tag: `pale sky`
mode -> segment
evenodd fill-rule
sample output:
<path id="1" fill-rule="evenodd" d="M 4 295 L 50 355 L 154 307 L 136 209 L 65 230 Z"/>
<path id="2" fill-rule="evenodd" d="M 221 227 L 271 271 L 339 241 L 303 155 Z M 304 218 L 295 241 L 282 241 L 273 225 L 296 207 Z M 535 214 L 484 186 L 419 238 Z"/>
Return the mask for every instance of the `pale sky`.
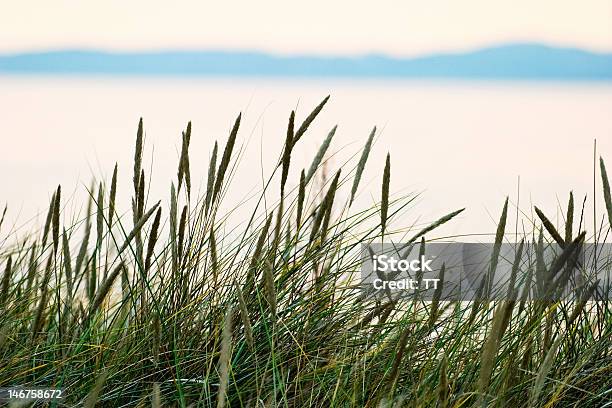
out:
<path id="1" fill-rule="evenodd" d="M 0 53 L 47 49 L 74 48 L 89 48 L 113 50 L 199 49 L 252 49 L 276 53 L 357 54 L 376 52 L 400 56 L 442 51 L 462 50 L 506 42 L 542 42 L 554 45 L 573 46 L 599 51 L 612 51 L 612 0 L 376 0 L 372 1 L 350 0 L 291 0 L 207 1 L 110 0 L 101 1 L 69 0 L 38 1 L 21 0 L 0 0 Z"/>

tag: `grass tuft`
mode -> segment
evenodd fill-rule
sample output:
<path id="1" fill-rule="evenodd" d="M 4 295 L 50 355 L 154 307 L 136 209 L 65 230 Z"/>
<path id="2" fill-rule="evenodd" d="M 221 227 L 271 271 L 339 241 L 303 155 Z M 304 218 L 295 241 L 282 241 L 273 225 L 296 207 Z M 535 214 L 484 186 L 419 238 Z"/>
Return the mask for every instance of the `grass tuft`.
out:
<path id="1" fill-rule="evenodd" d="M 610 406 L 612 314 L 609 283 L 597 281 L 592 270 L 576 270 L 585 242 L 607 235 L 608 227 L 586 233 L 581 216 L 576 229 L 573 193 L 569 197 L 564 229 L 559 231 L 537 206 L 535 228 L 514 237 L 519 244 L 511 259 L 503 259 L 502 244 L 512 238 L 507 235 L 508 199 L 503 205 L 487 267 L 478 291 L 482 298 L 495 290 L 505 298 L 458 302 L 447 302 L 442 295 L 450 287 L 440 282 L 431 299 L 421 295 L 406 299 L 388 291 L 381 299 L 361 290 L 361 244 L 403 242 L 397 252 L 406 254 L 419 245 L 419 256 L 426 256 L 437 229 L 462 213 L 459 209 L 419 227 L 401 225 L 413 196 L 392 198 L 390 155 L 384 164 L 380 201 L 366 209 L 352 208 L 377 131 L 375 127 L 354 160 L 333 170 L 334 178 L 320 184 L 310 182 L 324 161 L 336 128 L 327 135 L 308 170 L 301 170 L 299 180 L 290 180 L 291 157 L 303 153 L 296 147 L 328 102 L 328 96 L 297 127 L 293 111 L 274 171 L 261 194 L 248 223 L 229 225 L 224 195 L 232 186 L 230 175 L 240 155 L 234 154 L 242 115 L 235 119 L 222 154 L 216 142 L 211 150 L 205 192 L 197 198 L 189 164 L 200 158 L 188 151 L 193 130 L 190 122 L 180 136 L 181 152 L 167 201 L 149 199 L 142 160 L 145 143 L 143 121 L 139 121 L 132 174 L 126 174 L 130 197 L 119 198 L 121 181 L 115 163 L 109 191 L 106 182 L 95 180 L 89 188 L 85 216 L 65 213 L 60 185 L 53 193 L 44 224 L 30 234 L 14 233 L 0 242 L 0 386 L 62 387 L 67 397 L 56 406 L 283 407 L 366 407 L 389 406 L 432 407 L 511 406 L 535 408 L 557 406 Z M 511 261 L 512 270 L 503 292 L 492 286 L 499 269 Z M 612 222 L 610 186 L 602 159 L 600 165 L 607 215 Z M 612 263 L 612 255 L 598 252 L 596 265 L 604 272 Z M 579 295 L 576 299 L 556 300 L 555 296 L 568 288 Z M 448 263 L 439 272 L 440 279 L 451 275 Z M 133 208 L 118 208 L 131 199 Z M 556 248 L 556 256 L 547 256 L 549 248 Z"/>

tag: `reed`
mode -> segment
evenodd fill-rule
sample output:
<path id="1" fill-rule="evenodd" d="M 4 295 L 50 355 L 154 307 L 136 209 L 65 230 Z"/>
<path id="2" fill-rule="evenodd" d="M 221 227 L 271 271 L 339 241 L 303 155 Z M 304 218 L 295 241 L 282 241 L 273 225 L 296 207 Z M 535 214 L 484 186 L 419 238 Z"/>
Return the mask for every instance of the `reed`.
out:
<path id="1" fill-rule="evenodd" d="M 357 190 L 360 183 L 363 172 L 365 168 L 366 163 L 368 159 L 371 148 L 376 131 L 376 126 L 372 130 L 362 151 L 360 159 L 357 165 L 354 179 L 353 184 L 351 190 L 350 203 L 351 205 L 356 195 Z"/>
<path id="2" fill-rule="evenodd" d="M 89 321 L 93 314 L 98 311 L 103 302 L 105 298 L 109 293 L 115 281 L 118 276 L 124 269 L 124 265 L 125 264 L 121 263 L 109 274 L 98 290 L 93 302 L 90 306 L 89 317 L 85 320 Z"/>
<path id="3" fill-rule="evenodd" d="M 230 162 L 241 120 L 241 114 L 239 114 L 235 121 L 234 125 L 231 131 L 222 156 L 217 173 L 214 187 L 211 201 L 214 203 L 217 197 L 221 190 L 226 172 L 230 164 Z"/>
<path id="4" fill-rule="evenodd" d="M 390 173 L 390 156 L 391 155 L 387 154 L 386 161 L 383 173 L 381 200 L 381 235 L 384 236 L 387 223 L 388 212 L 389 202 L 389 195 Z"/>
<path id="5" fill-rule="evenodd" d="M 177 139 L 182 149 L 166 200 L 150 196 L 143 166 L 145 135 L 141 119 L 138 126 L 132 174 L 126 174 L 129 197 L 120 197 L 118 165 L 114 164 L 110 186 L 98 179 L 87 190 L 87 204 L 74 206 L 62 193 L 62 186 L 53 192 L 44 223 L 30 235 L 21 230 L 0 241 L 0 388 L 18 384 L 65 388 L 67 396 L 58 406 L 206 406 L 359 407 L 394 406 L 437 407 L 508 406 L 535 408 L 557 406 L 606 406 L 610 401 L 612 310 L 607 302 L 610 286 L 583 270 L 581 287 L 572 280 L 585 241 L 603 240 L 610 227 L 610 189 L 603 159 L 600 163 L 605 211 L 601 231 L 588 231 L 570 193 L 564 221 L 557 226 L 538 208 L 528 222 L 533 228 L 511 236 L 507 232 L 508 199 L 502 210 L 477 301 L 451 302 L 442 297 L 448 287 L 440 283 L 430 299 L 422 295 L 404 298 L 390 292 L 379 298 L 361 286 L 361 244 L 403 242 L 397 253 L 408 254 L 418 245 L 418 255 L 428 256 L 429 243 L 442 237 L 437 229 L 462 214 L 463 209 L 448 212 L 426 224 L 404 225 L 413 196 L 392 196 L 390 155 L 384 163 L 374 163 L 382 172 L 380 189 L 371 208 L 353 208 L 373 146 L 376 127 L 351 161 L 330 171 L 333 177 L 321 185 L 311 182 L 324 162 L 335 134 L 335 126 L 327 135 L 310 165 L 293 181 L 290 168 L 303 152 L 299 144 L 329 101 L 325 97 L 298 126 L 298 112 L 292 112 L 269 180 L 279 179 L 281 187 L 265 184 L 247 222 L 231 225 L 227 215 L 237 208 L 223 198 L 234 185 L 231 175 L 240 156 L 236 152 L 242 115 L 235 119 L 222 153 L 216 141 L 211 150 L 201 198 L 196 196 L 194 164 L 202 158 L 188 147 L 197 130 L 188 123 Z M 519 242 L 506 288 L 489 287 L 502 260 L 501 244 L 513 238 Z M 603 271 L 612 262 L 612 254 L 597 252 L 597 267 Z M 506 296 L 498 302 L 484 296 L 493 290 Z M 438 277 L 447 280 L 452 266 L 444 265 Z M 544 255 L 550 246 L 561 249 L 553 259 Z M 86 214 L 69 214 L 65 209 L 86 207 Z M 556 299 L 563 290 L 576 294 L 576 298 Z"/>
<path id="6" fill-rule="evenodd" d="M 139 178 L 140 180 L 142 161 L 142 156 L 144 141 L 144 137 L 143 120 L 141 117 L 138 124 L 134 158 L 133 177 L 134 192 L 136 196 L 138 194 Z"/>
<path id="7" fill-rule="evenodd" d="M 5 204 L 4 208 L 0 217 L 0 231 L 2 228 L 2 224 L 3 226 L 4 222 L 8 208 L 8 204 Z"/>
<path id="8" fill-rule="evenodd" d="M 236 282 L 235 284 L 237 295 L 240 315 L 244 328 L 245 335 L 245 339 L 251 351 L 255 351 L 255 345 L 252 326 L 249 317 L 248 307 L 246 301 L 242 292 L 239 285 Z"/>
<path id="9" fill-rule="evenodd" d="M 533 207 L 536 213 L 542 222 L 542 223 L 545 228 L 553 238 L 562 248 L 566 245 L 564 240 L 556 229 L 554 225 L 544 214 L 538 207 Z"/>
<path id="10" fill-rule="evenodd" d="M 152 408 L 161 408 L 162 404 L 161 396 L 161 392 L 160 388 L 159 383 L 154 383 L 153 385 L 152 396 L 151 401 L 152 399 Z"/>
<path id="11" fill-rule="evenodd" d="M 113 224 L 113 220 L 115 213 L 117 186 L 118 166 L 119 165 L 115 164 L 111 181 L 111 184 L 109 200 L 108 217 L 108 223 L 110 229 Z"/>
<path id="12" fill-rule="evenodd" d="M 605 202 L 609 225 L 612 225 L 612 199 L 610 189 L 610 185 L 605 165 L 603 158 L 600 157 L 600 171 L 602 180 L 604 199 Z"/>
<path id="13" fill-rule="evenodd" d="M 316 118 L 330 99 L 330 95 L 326 96 L 313 110 L 306 118 L 302 123 L 296 132 L 293 138 L 293 145 L 294 147 L 308 129 L 310 125 Z"/>
<path id="14" fill-rule="evenodd" d="M 312 178 L 319 167 L 331 143 L 332 139 L 335 134 L 337 129 L 337 124 L 331 130 L 321 145 L 315 156 L 313 160 L 306 176 L 305 182 L 308 183 Z"/>
<path id="15" fill-rule="evenodd" d="M 100 394 L 101 393 L 108 376 L 108 371 L 104 370 L 97 377 L 94 386 L 88 394 L 83 404 L 83 408 L 93 408 L 99 406 L 99 402 Z"/>
<path id="16" fill-rule="evenodd" d="M 229 379 L 230 360 L 231 356 L 232 338 L 232 320 L 233 310 L 229 307 L 225 315 L 224 323 L 221 340 L 221 350 L 219 360 L 219 388 L 217 396 L 217 408 L 221 408 L 225 407 L 227 399 L 227 391 Z"/>
<path id="17" fill-rule="evenodd" d="M 213 151 L 210 159 L 208 173 L 206 194 L 205 201 L 205 212 L 208 213 L 210 207 L 210 203 L 212 198 L 216 174 L 216 165 L 218 149 L 218 144 L 215 140 Z"/>
<path id="18" fill-rule="evenodd" d="M 288 177 L 291 158 L 291 153 L 293 148 L 294 128 L 295 113 L 293 110 L 290 115 L 286 136 L 285 144 L 283 150 L 282 164 L 281 185 L 281 197 L 284 197 L 284 190 L 286 182 Z"/>
<path id="19" fill-rule="evenodd" d="M 304 209 L 304 204 L 306 192 L 306 180 L 304 170 L 301 171 L 299 185 L 299 189 L 297 201 L 296 222 L 296 227 L 298 228 L 301 226 L 303 209 Z"/>
<path id="20" fill-rule="evenodd" d="M 2 284 L 0 294 L 0 305 L 4 305 L 8 301 L 9 295 L 10 284 L 12 271 L 12 258 L 10 255 L 7 259 L 5 268 L 2 280 Z"/>
<path id="21" fill-rule="evenodd" d="M 182 134 L 182 144 L 177 177 L 178 179 L 178 190 L 180 191 L 182 183 L 184 179 L 188 196 L 189 198 L 191 194 L 191 178 L 189 156 L 189 148 L 191 137 L 191 129 L 192 127 L 191 122 L 189 122 L 186 129 Z"/>
<path id="22" fill-rule="evenodd" d="M 55 200 L 54 201 L 54 206 L 52 218 L 52 232 L 54 253 L 57 253 L 59 242 L 60 220 L 61 194 L 61 186 L 58 186 L 54 196 Z"/>

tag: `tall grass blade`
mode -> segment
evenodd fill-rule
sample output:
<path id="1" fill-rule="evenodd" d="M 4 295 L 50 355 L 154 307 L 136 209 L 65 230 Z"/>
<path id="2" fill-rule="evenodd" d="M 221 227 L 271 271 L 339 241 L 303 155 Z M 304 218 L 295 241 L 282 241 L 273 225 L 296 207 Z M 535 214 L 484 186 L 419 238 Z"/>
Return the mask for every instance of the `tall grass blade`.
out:
<path id="1" fill-rule="evenodd" d="M 67 234 L 64 229 L 62 236 L 63 257 L 65 274 L 66 276 L 67 286 L 69 298 L 71 298 L 73 293 L 73 276 L 71 256 L 69 246 Z"/>
<path id="2" fill-rule="evenodd" d="M 100 373 L 96 379 L 94 386 L 88 395 L 83 405 L 84 408 L 94 408 L 99 406 L 99 398 L 103 388 L 108 376 L 108 371 L 105 369 Z"/>
<path id="3" fill-rule="evenodd" d="M 213 194 L 216 172 L 216 165 L 218 149 L 218 144 L 216 140 L 215 142 L 208 169 L 207 185 L 205 201 L 205 213 L 208 214 Z"/>
<path id="4" fill-rule="evenodd" d="M 566 217 L 565 236 L 564 242 L 571 242 L 573 238 L 573 227 L 574 205 L 574 201 L 573 192 L 570 192 L 567 211 Z"/>
<path id="5" fill-rule="evenodd" d="M 117 181 L 117 177 L 118 167 L 116 163 L 115 165 L 112 176 L 110 194 L 109 198 L 108 221 L 109 228 L 111 228 L 113 224 L 113 218 L 115 214 L 116 210 L 115 209 L 116 203 Z"/>
<path id="6" fill-rule="evenodd" d="M 232 319 L 233 311 L 231 306 L 228 306 L 227 313 L 226 311 L 221 341 L 221 350 L 219 360 L 219 389 L 217 395 L 217 408 L 224 408 L 228 397 L 227 392 L 228 385 L 232 343 Z"/>
<path id="7" fill-rule="evenodd" d="M 332 129 L 328 134 L 326 138 L 320 147 L 312 162 L 307 174 L 305 182 L 308 183 L 312 178 L 319 167 L 331 143 L 333 137 L 337 129 L 337 125 L 332 128 Z"/>
<path id="8" fill-rule="evenodd" d="M 534 206 L 535 211 L 538 216 L 546 229 L 553 238 L 562 248 L 565 246 L 565 242 L 550 220 L 548 219 L 540 209 Z"/>
<path id="9" fill-rule="evenodd" d="M 8 300 L 9 296 L 9 289 L 11 280 L 12 270 L 12 258 L 13 257 L 9 256 L 6 263 L 4 272 L 2 280 L 2 285 L 0 295 L 0 306 L 4 306 Z"/>
<path id="10" fill-rule="evenodd" d="M 59 243 L 60 225 L 59 227 L 60 221 L 60 217 L 61 195 L 61 186 L 58 187 L 55 194 L 55 201 L 52 219 L 52 225 L 53 243 L 54 253 L 57 253 Z"/>
<path id="11" fill-rule="evenodd" d="M 306 186 L 305 173 L 302 169 L 300 177 L 299 189 L 298 193 L 296 217 L 296 227 L 298 231 L 301 226 L 303 209 L 304 209 L 305 195 L 305 188 Z"/>
<path id="12" fill-rule="evenodd" d="M 239 114 L 235 121 L 234 125 L 231 131 L 223 153 L 217 174 L 214 189 L 213 188 L 212 203 L 214 203 L 217 197 L 221 190 L 226 172 L 229 165 L 232 153 L 235 143 L 241 119 L 241 114 Z"/>
<path id="13" fill-rule="evenodd" d="M 357 166 L 355 175 L 353 183 L 351 190 L 350 202 L 349 206 L 353 202 L 364 170 L 367 162 L 372 145 L 373 139 L 375 135 L 376 131 L 376 127 L 374 127 L 371 132 L 364 147 L 359 161 Z"/>
<path id="14" fill-rule="evenodd" d="M 123 271 L 125 267 L 123 263 L 120 263 L 107 277 L 105 281 L 101 284 L 95 297 L 93 302 L 91 303 L 88 317 L 85 321 L 89 321 L 94 313 L 98 311 L 104 300 L 110 291 L 115 281 L 119 274 Z"/>
<path id="15" fill-rule="evenodd" d="M 283 150 L 282 164 L 281 185 L 281 197 L 284 197 L 284 190 L 285 186 L 288 176 L 291 158 L 291 154 L 293 146 L 295 113 L 293 110 L 290 115 L 287 131 L 285 143 Z"/>
<path id="16" fill-rule="evenodd" d="M 331 95 L 326 96 L 322 102 L 312 111 L 302 123 L 298 129 L 295 133 L 293 140 L 293 145 L 294 147 L 297 143 L 305 133 L 310 125 L 318 115 L 328 101 Z"/>
<path id="17" fill-rule="evenodd" d="M 255 351 L 255 345 L 252 326 L 249 317 L 248 308 L 241 289 L 239 285 L 235 282 L 234 284 L 236 289 L 238 300 L 240 314 L 242 322 L 244 327 L 245 337 L 247 343 L 251 351 Z"/>
<path id="18" fill-rule="evenodd" d="M 387 223 L 388 210 L 389 204 L 389 195 L 390 173 L 390 154 L 388 153 L 386 158 L 386 162 L 383 174 L 382 188 L 381 211 L 381 235 L 384 236 Z"/>
<path id="19" fill-rule="evenodd" d="M 484 294 L 486 299 L 490 299 L 491 294 L 495 275 L 499 259 L 500 252 L 503 241 L 507 219 L 508 203 L 508 198 L 506 198 L 500 219 L 498 225 L 497 229 L 493 248 L 490 263 L 490 267 L 488 271 L 487 278 L 487 283 Z"/>
<path id="20" fill-rule="evenodd" d="M 49 231 L 50 231 L 51 226 L 55 208 L 55 198 L 56 192 L 54 191 L 52 195 L 43 231 L 42 242 L 41 248 L 44 250 L 46 246 Z"/>
<path id="21" fill-rule="evenodd" d="M 149 271 L 153 254 L 158 237 L 160 224 L 161 220 L 161 216 L 162 208 L 158 208 L 152 225 L 147 247 L 147 251 L 145 263 L 145 274 Z"/>
<path id="22" fill-rule="evenodd" d="M 612 200 L 609 180 L 608 177 L 605 165 L 603 158 L 600 157 L 600 168 L 603 187 L 604 198 L 610 227 L 612 228 Z"/>
<path id="23" fill-rule="evenodd" d="M 135 148 L 134 161 L 134 169 L 133 176 L 134 192 L 136 196 L 138 193 L 139 178 L 140 178 L 142 162 L 143 142 L 143 136 L 144 132 L 143 129 L 143 120 L 141 117 L 138 124 L 137 136 Z"/>
<path id="24" fill-rule="evenodd" d="M 97 234 L 96 245 L 99 249 L 101 247 L 104 234 L 104 194 L 102 184 L 101 182 L 99 185 L 96 205 L 97 207 L 96 224 L 97 230 L 96 228 Z"/>

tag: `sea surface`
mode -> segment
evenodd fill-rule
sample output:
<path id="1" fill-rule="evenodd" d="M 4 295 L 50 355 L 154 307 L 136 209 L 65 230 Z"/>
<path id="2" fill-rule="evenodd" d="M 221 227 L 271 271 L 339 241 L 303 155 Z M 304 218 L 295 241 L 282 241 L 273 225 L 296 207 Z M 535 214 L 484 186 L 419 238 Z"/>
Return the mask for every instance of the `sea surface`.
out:
<path id="1" fill-rule="evenodd" d="M 145 170 L 150 177 L 149 202 L 168 199 L 171 181 L 175 181 L 182 131 L 190 120 L 193 126 L 190 151 L 194 194 L 205 189 L 208 159 L 216 139 L 222 150 L 232 124 L 239 112 L 243 115 L 237 145 L 242 160 L 233 173 L 233 185 L 227 195 L 225 211 L 236 208 L 232 213 L 234 224 L 244 220 L 277 160 L 284 141 L 289 113 L 295 108 L 298 124 L 329 93 L 331 100 L 297 146 L 292 161 L 289 188 L 295 188 L 301 168 L 307 168 L 329 130 L 337 123 L 338 129 L 328 153 L 325 167 L 328 178 L 349 159 L 354 163 L 373 126 L 377 126 L 377 136 L 359 192 L 356 208 L 365 208 L 380 199 L 382 174 L 387 151 L 391 154 L 391 189 L 394 198 L 419 193 L 417 199 L 392 223 L 395 228 L 424 224 L 461 207 L 467 211 L 433 236 L 469 234 L 468 240 L 490 240 L 506 196 L 510 198 L 509 230 L 530 230 L 534 203 L 544 210 L 556 222 L 562 222 L 569 192 L 573 190 L 579 210 L 586 194 L 587 198 L 583 223 L 593 226 L 594 141 L 612 173 L 612 82 L 503 82 L 469 81 L 445 82 L 330 79 L 321 80 L 208 78 L 64 77 L 0 76 L 0 206 L 8 202 L 7 222 L 0 235 L 10 230 L 24 235 L 43 219 L 53 190 L 61 183 L 65 200 L 64 217 L 76 219 L 83 215 L 86 192 L 94 176 L 109 181 L 115 162 L 119 167 L 119 197 L 125 211 L 129 210 L 133 151 L 138 120 L 143 116 L 146 133 Z M 601 222 L 604 208 L 601 197 L 601 181 L 596 173 L 597 222 Z M 350 177 L 344 189 L 350 190 Z"/>

